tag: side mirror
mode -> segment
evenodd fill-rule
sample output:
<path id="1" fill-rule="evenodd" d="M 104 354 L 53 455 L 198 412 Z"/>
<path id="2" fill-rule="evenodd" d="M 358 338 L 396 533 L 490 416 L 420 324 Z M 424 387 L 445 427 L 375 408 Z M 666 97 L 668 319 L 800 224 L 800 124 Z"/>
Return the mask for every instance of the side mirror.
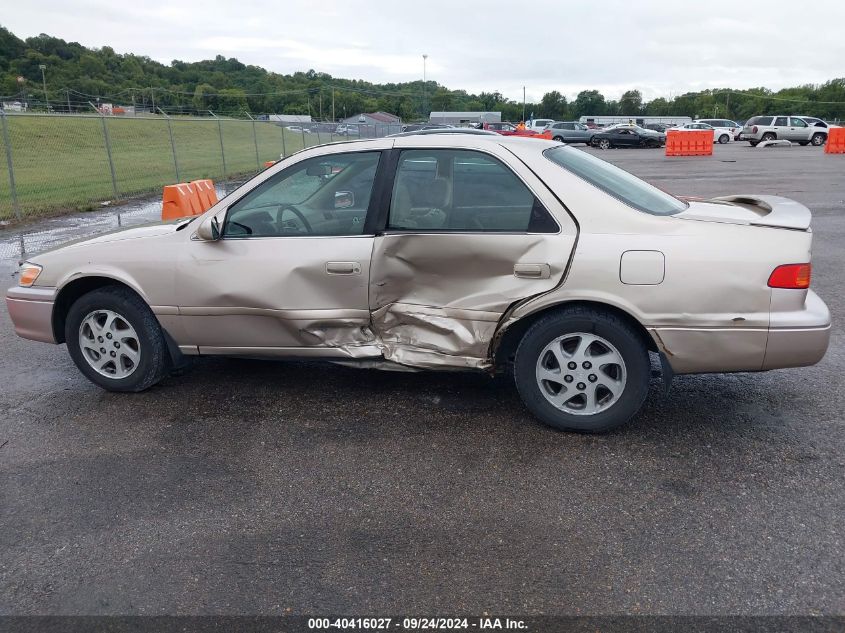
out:
<path id="1" fill-rule="evenodd" d="M 222 221 L 225 217 L 225 213 L 218 213 L 203 220 L 197 229 L 196 234 L 198 238 L 204 241 L 214 241 L 219 240 L 222 235 Z"/>
<path id="2" fill-rule="evenodd" d="M 350 191 L 336 191 L 334 198 L 334 209 L 346 209 L 354 206 L 354 193 Z"/>

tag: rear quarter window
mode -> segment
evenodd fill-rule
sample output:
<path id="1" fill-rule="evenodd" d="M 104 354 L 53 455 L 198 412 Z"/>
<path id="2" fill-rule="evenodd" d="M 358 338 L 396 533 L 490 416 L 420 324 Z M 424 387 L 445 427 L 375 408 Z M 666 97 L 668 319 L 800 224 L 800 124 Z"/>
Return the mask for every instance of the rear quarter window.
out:
<path id="1" fill-rule="evenodd" d="M 760 116 L 758 117 L 753 117 L 747 121 L 746 125 L 751 126 L 755 125 L 764 126 L 772 125 L 773 117 Z"/>

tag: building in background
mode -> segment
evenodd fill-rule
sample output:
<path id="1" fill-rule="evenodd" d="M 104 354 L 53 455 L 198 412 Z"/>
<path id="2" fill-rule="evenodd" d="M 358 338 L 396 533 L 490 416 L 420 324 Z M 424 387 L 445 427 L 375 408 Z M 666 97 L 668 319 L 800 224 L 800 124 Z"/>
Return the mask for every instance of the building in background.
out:
<path id="1" fill-rule="evenodd" d="M 692 121 L 691 117 L 683 116 L 654 116 L 632 115 L 610 115 L 606 116 L 602 115 L 598 116 L 585 115 L 580 117 L 579 121 L 584 124 L 588 125 L 592 124 L 594 125 L 605 126 L 620 123 L 633 123 L 640 126 L 652 123 L 660 123 L 669 124 L 673 126 L 688 123 Z"/>
<path id="2" fill-rule="evenodd" d="M 477 125 L 480 123 L 496 123 L 501 122 L 501 112 L 430 112 L 429 123 L 434 124 L 462 126 L 463 125 Z"/>

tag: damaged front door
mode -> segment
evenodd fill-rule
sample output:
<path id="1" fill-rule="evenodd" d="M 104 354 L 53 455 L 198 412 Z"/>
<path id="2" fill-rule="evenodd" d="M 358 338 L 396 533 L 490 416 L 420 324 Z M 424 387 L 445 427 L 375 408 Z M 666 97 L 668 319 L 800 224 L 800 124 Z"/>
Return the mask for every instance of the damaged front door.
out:
<path id="1" fill-rule="evenodd" d="M 501 146 L 495 145 L 499 153 L 441 148 L 399 150 L 385 232 L 375 238 L 372 266 L 370 300 L 374 328 L 387 359 L 411 366 L 485 368 L 490 365 L 489 346 L 499 320 L 512 303 L 550 290 L 560 283 L 576 238 L 575 227 L 564 208 L 536 176 Z"/>
<path id="2" fill-rule="evenodd" d="M 296 356 L 365 357 L 380 354 L 369 326 L 368 284 L 373 237 L 365 228 L 381 153 L 377 151 L 326 154 L 301 160 L 269 177 L 230 206 L 226 212 L 222 239 L 213 242 L 193 241 L 179 267 L 180 315 L 186 339 L 202 353 Z"/>

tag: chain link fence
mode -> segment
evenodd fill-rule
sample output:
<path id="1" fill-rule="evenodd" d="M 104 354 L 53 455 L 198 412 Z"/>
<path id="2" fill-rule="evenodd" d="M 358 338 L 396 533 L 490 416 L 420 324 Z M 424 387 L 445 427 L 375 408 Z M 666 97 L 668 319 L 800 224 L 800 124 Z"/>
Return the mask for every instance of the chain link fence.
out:
<path id="1" fill-rule="evenodd" d="M 0 222 L 11 223 L 64 212 L 93 209 L 108 201 L 118 201 L 158 191 L 165 185 L 204 178 L 220 181 L 243 178 L 263 169 L 265 163 L 318 144 L 361 138 L 381 137 L 401 132 L 401 124 L 371 124 L 343 125 L 321 122 L 287 125 L 271 120 L 156 116 L 130 117 L 91 115 L 5 113 L 0 109 L 0 124 L 2 128 L 0 155 Z"/>

